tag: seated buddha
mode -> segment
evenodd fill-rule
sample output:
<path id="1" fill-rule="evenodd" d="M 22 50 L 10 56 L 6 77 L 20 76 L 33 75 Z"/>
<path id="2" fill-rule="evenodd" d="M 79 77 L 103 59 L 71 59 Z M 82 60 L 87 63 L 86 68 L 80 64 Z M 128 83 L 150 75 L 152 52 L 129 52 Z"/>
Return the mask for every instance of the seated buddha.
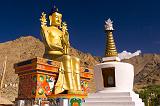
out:
<path id="1" fill-rule="evenodd" d="M 55 86 L 54 94 L 57 94 L 62 93 L 66 90 L 68 94 L 75 94 L 79 92 L 81 92 L 80 75 L 80 59 L 76 57 L 73 57 L 69 55 L 69 50 L 70 46 L 69 39 L 69 34 L 67 30 L 67 24 L 64 22 L 62 22 L 62 15 L 58 10 L 58 9 L 54 7 L 54 8 L 49 16 L 50 25 L 48 27 L 47 25 L 46 14 L 42 13 L 41 19 L 41 33 L 45 47 L 45 52 L 44 56 L 49 59 L 55 60 L 56 61 L 60 61 L 62 64 L 60 68 L 58 78 L 56 83 Z"/>

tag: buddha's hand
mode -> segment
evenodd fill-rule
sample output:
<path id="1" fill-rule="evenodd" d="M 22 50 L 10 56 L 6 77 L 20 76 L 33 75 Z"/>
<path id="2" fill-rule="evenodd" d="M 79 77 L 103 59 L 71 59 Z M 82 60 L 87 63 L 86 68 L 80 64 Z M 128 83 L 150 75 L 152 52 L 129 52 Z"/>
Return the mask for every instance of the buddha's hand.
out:
<path id="1" fill-rule="evenodd" d="M 44 26 L 46 26 L 47 22 L 46 15 L 43 11 L 40 19 L 42 28 Z"/>

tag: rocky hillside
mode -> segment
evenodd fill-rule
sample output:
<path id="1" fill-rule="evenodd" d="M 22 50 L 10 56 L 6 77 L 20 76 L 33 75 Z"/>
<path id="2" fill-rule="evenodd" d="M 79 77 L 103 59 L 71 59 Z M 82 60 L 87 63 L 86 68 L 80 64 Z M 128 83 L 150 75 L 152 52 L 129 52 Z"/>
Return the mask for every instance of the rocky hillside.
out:
<path id="1" fill-rule="evenodd" d="M 18 77 L 15 73 L 15 71 L 13 67 L 13 64 L 22 61 L 30 59 L 37 57 L 43 57 L 44 51 L 45 50 L 44 47 L 43 43 L 38 39 L 35 38 L 31 36 L 26 36 L 28 37 L 22 37 L 13 41 L 6 42 L 4 43 L 0 43 L 0 77 L 2 74 L 3 66 L 4 60 L 5 62 L 5 57 L 7 57 L 7 62 L 5 78 L 3 86 L 4 86 L 2 90 L 1 91 L 3 96 L 11 100 L 12 101 L 14 101 L 14 99 L 17 95 L 18 87 Z M 77 50 L 71 47 L 70 52 L 71 55 L 79 57 L 81 60 L 81 65 L 84 66 L 89 67 L 93 67 L 97 62 L 96 60 L 92 55 L 88 53 L 84 53 Z M 92 87 L 94 87 L 94 84 L 93 79 L 90 85 Z M 0 78 L 1 80 L 1 76 Z"/>
<path id="2" fill-rule="evenodd" d="M 159 85 L 160 83 L 160 55 L 158 54 L 143 54 L 138 56 L 137 56 L 127 60 L 123 60 L 126 62 L 133 64 L 135 68 L 135 78 L 134 82 L 135 84 L 134 83 L 135 90 L 136 90 L 145 86 L 151 85 L 155 84 L 153 85 Z"/>
<path id="3" fill-rule="evenodd" d="M 12 101 L 14 101 L 15 97 L 17 97 L 18 87 L 18 76 L 15 74 L 13 66 L 14 63 L 17 63 L 21 61 L 26 60 L 37 57 L 42 57 L 44 53 L 44 46 L 42 42 L 38 39 L 35 38 L 31 36 L 26 36 L 28 37 L 22 37 L 13 41 L 6 42 L 4 43 L 0 43 L 0 80 L 1 78 L 3 68 L 3 64 L 5 60 L 5 56 L 7 58 L 6 61 L 7 62 L 5 78 L 3 86 L 3 88 L 1 91 L 2 95 Z M 156 54 L 143 54 L 129 59 L 128 60 L 124 60 L 122 61 L 127 62 L 133 64 L 135 68 L 135 83 L 134 87 L 136 91 L 144 86 L 155 84 L 160 84 L 160 55 Z M 88 53 L 84 53 L 73 48 L 71 48 L 70 51 L 70 55 L 79 57 L 81 60 L 81 66 L 92 67 L 96 64 L 97 64 L 100 59 L 99 57 L 95 57 Z M 95 86 L 93 78 L 89 85 L 93 93 L 95 90 Z"/>

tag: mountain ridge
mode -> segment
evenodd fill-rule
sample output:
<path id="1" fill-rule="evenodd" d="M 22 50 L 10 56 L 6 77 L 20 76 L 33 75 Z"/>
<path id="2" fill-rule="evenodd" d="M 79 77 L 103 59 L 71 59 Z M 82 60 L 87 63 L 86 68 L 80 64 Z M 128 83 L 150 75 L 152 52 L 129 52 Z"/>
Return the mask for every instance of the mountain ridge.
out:
<path id="1" fill-rule="evenodd" d="M 24 37 L 21 37 L 15 40 L 2 43 L 0 43 L 0 79 L 1 79 L 3 64 L 5 60 L 6 55 L 7 57 L 7 62 L 5 78 L 3 86 L 3 88 L 1 91 L 2 96 L 12 101 L 17 97 L 18 87 L 18 76 L 14 71 L 13 64 L 22 61 L 30 59 L 37 57 L 43 57 L 44 52 L 45 48 L 42 42 L 38 39 L 32 36 L 28 36 Z M 129 59 L 122 60 L 122 62 L 126 62 L 131 64 L 134 66 L 135 70 L 134 86 L 134 90 L 138 90 L 144 87 L 145 86 L 155 84 L 160 84 L 160 54 L 140 54 L 140 55 L 133 57 Z M 100 57 L 94 56 L 93 56 L 89 53 L 84 53 L 76 49 L 71 47 L 70 50 L 70 55 L 78 57 L 81 59 L 81 66 L 89 67 L 93 68 L 96 64 L 100 62 Z M 91 87 L 91 92 L 96 92 L 94 80 L 93 78 L 89 84 L 90 89 Z"/>
<path id="2" fill-rule="evenodd" d="M 1 91 L 2 96 L 9 99 L 9 100 L 14 101 L 14 98 L 17 97 L 18 87 L 18 76 L 19 75 L 15 74 L 15 71 L 13 67 L 14 64 L 19 62 L 34 58 L 39 57 L 43 57 L 43 56 L 45 49 L 45 48 L 42 42 L 38 39 L 32 36 L 27 36 L 25 37 L 21 37 L 17 39 L 12 41 L 8 41 L 3 43 L 0 43 L 0 68 L 1 66 L 0 72 L 1 74 L 2 75 L 3 66 L 4 60 L 5 62 L 5 57 L 7 57 L 7 61 L 6 72 L 3 87 L 4 87 Z M 71 47 L 70 50 L 70 55 L 73 56 L 79 57 L 81 61 L 81 66 L 88 67 L 92 67 L 96 64 L 98 63 L 94 57 L 89 53 L 84 53 L 75 49 Z M 94 84 L 93 78 L 89 86 L 95 85 Z M 0 78 L 1 79 L 2 76 Z"/>

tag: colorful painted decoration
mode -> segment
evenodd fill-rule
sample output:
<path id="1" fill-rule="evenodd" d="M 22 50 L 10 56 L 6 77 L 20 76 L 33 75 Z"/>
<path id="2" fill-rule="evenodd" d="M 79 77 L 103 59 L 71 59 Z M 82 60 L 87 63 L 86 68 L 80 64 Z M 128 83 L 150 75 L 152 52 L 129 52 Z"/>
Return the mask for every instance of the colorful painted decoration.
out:
<path id="1" fill-rule="evenodd" d="M 35 82 L 37 81 L 37 76 L 35 74 L 32 79 L 34 83 Z"/>
<path id="2" fill-rule="evenodd" d="M 90 70 L 89 69 L 85 69 L 84 72 L 90 72 Z"/>
<path id="3" fill-rule="evenodd" d="M 45 91 L 41 88 L 39 88 L 38 93 L 40 95 L 42 95 L 44 92 Z"/>
<path id="4" fill-rule="evenodd" d="M 85 93 L 83 94 L 87 94 L 89 91 L 88 82 L 84 80 L 81 81 L 81 85 L 82 91 Z"/>
<path id="5" fill-rule="evenodd" d="M 71 98 L 70 101 L 70 106 L 81 106 L 82 104 L 82 100 L 79 98 Z"/>
<path id="6" fill-rule="evenodd" d="M 33 87 L 32 90 L 32 95 L 35 95 L 36 93 L 36 87 Z"/>
<path id="7" fill-rule="evenodd" d="M 44 81 L 44 77 L 42 76 L 40 76 L 40 81 L 43 82 Z"/>
<path id="8" fill-rule="evenodd" d="M 33 59 L 18 63 L 15 66 L 15 71 L 19 76 L 19 90 L 18 97 L 19 99 L 24 98 L 45 98 L 49 97 L 53 94 L 54 90 L 55 83 L 58 76 L 58 71 L 60 68 L 60 62 L 56 61 L 54 61 L 42 58 L 37 58 Z M 90 68 L 81 67 L 81 87 L 83 91 L 83 94 L 87 95 L 89 90 L 88 83 L 93 75 Z M 79 106 L 79 104 L 78 100 L 74 98 L 75 99 L 71 100 L 72 106 Z M 30 67 L 32 68 L 29 68 Z"/>
<path id="9" fill-rule="evenodd" d="M 43 87 L 45 91 L 45 95 L 51 95 L 54 87 L 54 83 L 55 81 L 53 77 L 51 76 L 46 75 L 45 78 L 45 79 L 42 84 L 42 88 Z"/>

